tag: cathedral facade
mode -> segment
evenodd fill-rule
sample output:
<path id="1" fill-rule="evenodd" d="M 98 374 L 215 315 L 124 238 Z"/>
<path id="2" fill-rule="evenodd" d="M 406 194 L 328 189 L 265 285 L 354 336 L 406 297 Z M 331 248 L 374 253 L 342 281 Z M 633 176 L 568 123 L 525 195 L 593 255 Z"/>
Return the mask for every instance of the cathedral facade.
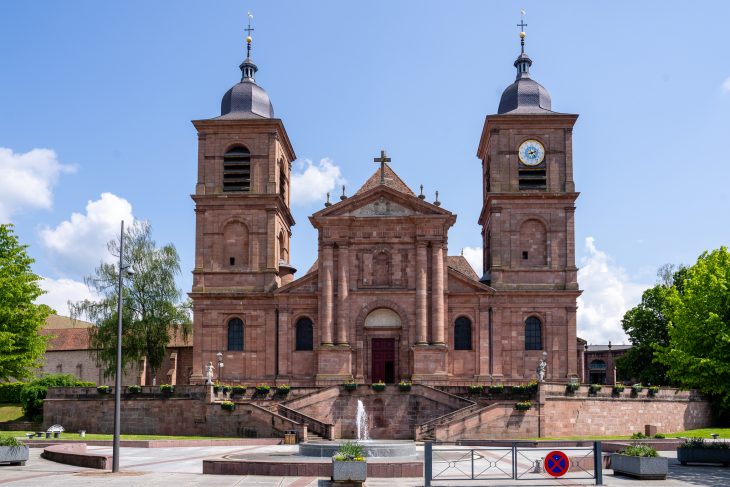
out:
<path id="1" fill-rule="evenodd" d="M 483 183 L 483 205 L 480 217 L 485 267 L 479 277 L 462 256 L 448 256 L 448 235 L 457 215 L 417 194 L 394 172 L 383 152 L 380 167 L 355 194 L 328 205 L 308 218 L 318 232 L 318 259 L 298 278 L 290 262 L 293 219 L 290 209 L 291 166 L 296 157 L 282 120 L 276 118 L 268 94 L 254 81 L 257 68 L 249 55 L 241 65 L 242 79 L 223 96 L 220 117 L 193 122 L 199 136 L 198 177 L 195 191 L 196 247 L 192 297 L 194 314 L 193 382 L 202 383 L 207 365 L 221 352 L 225 366 L 217 373 L 225 383 L 285 383 L 297 386 L 325 386 L 353 379 L 359 383 L 394 382 L 404 379 L 433 386 L 532 381 L 540 359 L 547 360 L 547 380 L 565 382 L 579 377 L 576 332 L 576 300 L 579 295 L 574 236 L 575 191 L 572 166 L 572 129 L 578 115 L 553 112 L 549 93 L 529 76 L 532 62 L 525 52 L 522 32 L 522 52 L 514 63 L 518 78 L 504 90 L 496 115 L 487 115 L 477 151 Z"/>

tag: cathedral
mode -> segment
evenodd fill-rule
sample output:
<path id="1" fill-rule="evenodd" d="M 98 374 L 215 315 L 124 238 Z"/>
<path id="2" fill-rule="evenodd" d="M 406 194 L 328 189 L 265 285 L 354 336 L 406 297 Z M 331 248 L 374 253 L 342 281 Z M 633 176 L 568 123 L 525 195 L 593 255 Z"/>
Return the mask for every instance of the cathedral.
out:
<path id="1" fill-rule="evenodd" d="M 577 195 L 573 179 L 572 130 L 578 115 L 553 112 L 549 91 L 532 79 L 522 31 L 521 52 L 515 61 L 516 79 L 503 92 L 496 114 L 486 116 L 476 153 L 481 163 L 483 205 L 479 220 L 483 244 L 483 273 L 478 276 L 463 256 L 448 255 L 448 235 L 457 215 L 416 193 L 393 170 L 384 151 L 376 159 L 380 168 L 350 197 L 343 196 L 308 218 L 318 232 L 318 258 L 309 269 L 298 273 L 290 263 L 294 221 L 290 209 L 291 166 L 296 156 L 282 120 L 275 117 L 270 97 L 255 81 L 257 68 L 251 57 L 251 38 L 247 37 L 248 55 L 241 65 L 242 79 L 223 95 L 220 116 L 193 122 L 198 134 L 198 173 L 194 196 L 196 227 L 192 298 L 194 315 L 193 383 L 203 383 L 208 363 L 225 363 L 216 374 L 224 383 L 326 386 L 353 380 L 359 383 L 411 381 L 429 385 L 516 383 L 532 380 L 542 359 L 547 363 L 546 381 L 568 383 L 581 375 L 576 333 L 576 300 L 579 294 L 575 261 L 574 216 Z"/>

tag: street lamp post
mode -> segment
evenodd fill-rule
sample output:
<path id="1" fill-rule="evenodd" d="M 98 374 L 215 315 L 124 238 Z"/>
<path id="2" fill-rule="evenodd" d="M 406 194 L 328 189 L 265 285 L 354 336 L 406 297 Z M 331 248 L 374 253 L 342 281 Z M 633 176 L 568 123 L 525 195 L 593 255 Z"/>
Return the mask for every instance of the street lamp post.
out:
<path id="1" fill-rule="evenodd" d="M 122 219 L 121 226 L 119 254 L 118 298 L 117 307 L 118 316 L 117 333 L 116 372 L 115 379 L 114 420 L 113 447 L 113 459 L 112 472 L 119 472 L 120 427 L 121 386 L 122 368 L 122 297 L 123 275 L 124 271 L 128 269 L 129 265 L 125 266 L 123 262 L 124 236 L 124 222 Z M 131 275 L 131 271 L 126 272 Z"/>
<path id="2" fill-rule="evenodd" d="M 220 383 L 222 369 L 224 365 L 223 360 L 223 353 L 219 351 L 216 355 L 217 359 L 218 371 L 218 382 Z"/>

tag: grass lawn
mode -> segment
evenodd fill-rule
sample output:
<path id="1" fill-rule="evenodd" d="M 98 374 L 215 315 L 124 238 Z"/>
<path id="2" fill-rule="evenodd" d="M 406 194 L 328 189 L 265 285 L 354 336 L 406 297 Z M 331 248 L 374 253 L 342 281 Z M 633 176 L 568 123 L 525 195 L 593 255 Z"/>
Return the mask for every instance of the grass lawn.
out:
<path id="1" fill-rule="evenodd" d="M 241 439 L 234 437 L 217 437 L 195 436 L 174 436 L 152 435 L 141 435 L 121 434 L 121 440 L 222 440 Z M 84 441 L 85 440 L 110 440 L 114 439 L 112 434 L 102 434 L 86 433 L 85 438 L 81 438 L 77 432 L 63 432 L 60 439 Z M 11 434 L 16 437 L 25 439 L 26 433 L 32 433 L 32 431 L 14 431 L 12 432 L 4 432 L 5 436 Z M 45 438 L 34 438 L 37 440 L 47 440 Z"/>
<path id="2" fill-rule="evenodd" d="M 5 403 L 0 403 L 0 422 L 14 421 L 23 419 L 23 414 L 21 406 L 19 404 Z"/>
<path id="3" fill-rule="evenodd" d="M 720 439 L 730 439 L 730 428 L 705 428 L 673 433 L 668 433 L 660 432 L 668 438 L 672 438 L 683 437 L 683 438 L 696 437 L 711 439 L 711 433 L 716 433 Z M 632 438 L 629 436 L 574 436 L 570 437 L 531 438 L 529 440 L 627 440 Z"/>

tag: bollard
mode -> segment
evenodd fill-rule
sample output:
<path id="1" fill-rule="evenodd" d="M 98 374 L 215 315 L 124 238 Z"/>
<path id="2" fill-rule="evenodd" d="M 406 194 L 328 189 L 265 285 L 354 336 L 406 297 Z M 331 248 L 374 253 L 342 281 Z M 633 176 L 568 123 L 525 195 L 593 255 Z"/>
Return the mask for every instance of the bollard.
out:
<path id="1" fill-rule="evenodd" d="M 427 440 L 424 444 L 424 483 L 425 487 L 430 487 L 432 478 L 432 442 Z"/>
<path id="2" fill-rule="evenodd" d="M 595 485 L 603 485 L 602 474 L 602 446 L 600 441 L 594 441 L 594 465 Z"/>

